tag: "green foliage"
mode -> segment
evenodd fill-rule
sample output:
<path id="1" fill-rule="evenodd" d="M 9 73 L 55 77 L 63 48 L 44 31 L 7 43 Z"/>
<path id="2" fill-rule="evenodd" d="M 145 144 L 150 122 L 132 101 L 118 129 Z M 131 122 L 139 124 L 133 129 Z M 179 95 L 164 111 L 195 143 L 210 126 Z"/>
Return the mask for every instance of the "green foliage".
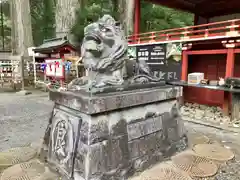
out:
<path id="1" fill-rule="evenodd" d="M 168 29 L 181 27 L 193 25 L 193 16 L 189 13 L 183 12 L 165 7 L 158 5 L 151 4 L 145 1 L 141 1 L 141 17 L 140 28 L 141 32 L 158 31 Z M 81 42 L 83 35 L 84 27 L 88 24 L 97 20 L 101 16 L 106 13 L 110 14 L 117 19 L 119 19 L 119 13 L 118 0 L 100 0 L 96 1 L 90 0 L 84 6 L 84 8 L 77 10 L 77 18 L 75 24 L 72 29 L 72 32 L 76 38 L 77 41 Z"/>
<path id="2" fill-rule="evenodd" d="M 33 35 L 34 45 L 36 46 L 42 44 L 42 43 L 44 39 L 53 38 L 55 33 L 55 7 L 54 0 L 30 0 L 31 11 Z"/>
<path id="3" fill-rule="evenodd" d="M 75 37 L 75 40 L 79 42 L 81 42 L 83 37 L 84 31 L 84 27 L 85 27 L 89 24 L 97 20 L 102 16 L 105 14 L 110 14 L 115 17 L 118 17 L 117 11 L 114 12 L 115 9 L 116 11 L 116 4 L 112 4 L 117 1 L 116 0 L 112 0 L 112 3 L 109 3 L 109 0 L 98 0 L 97 2 L 93 0 L 89 0 L 81 9 L 77 10 L 76 22 L 75 23 L 71 30 L 71 31 Z"/>
<path id="4" fill-rule="evenodd" d="M 141 5 L 141 19 L 140 28 L 141 32 L 158 31 L 166 29 L 182 27 L 189 26 L 193 24 L 193 15 L 188 13 L 182 12 L 158 5 L 152 4 L 142 0 Z M 81 8 L 77 10 L 77 16 L 75 24 L 72 28 L 72 32 L 78 42 L 82 42 L 84 27 L 93 22 L 105 14 L 110 14 L 117 19 L 121 17 L 120 15 L 119 0 L 79 0 L 85 4 Z M 34 46 L 41 45 L 44 39 L 53 38 L 55 34 L 55 8 L 56 0 L 30 0 L 32 23 Z M 9 3 L 7 1 L 3 1 L 4 23 L 4 34 L 10 43 L 11 30 L 10 13 Z"/>
<path id="5" fill-rule="evenodd" d="M 44 37 L 42 38 L 46 39 L 53 38 L 55 33 L 55 12 L 54 8 L 55 10 L 55 5 L 53 0 L 43 0 L 44 7 L 43 10 L 43 14 L 44 14 L 42 18 L 42 21 L 44 25 L 43 28 L 43 33 Z M 45 23 L 46 22 L 48 23 Z"/>
<path id="6" fill-rule="evenodd" d="M 142 0 L 141 5 L 141 17 L 140 28 L 141 32 L 158 31 L 167 29 L 176 28 L 193 25 L 193 15 L 189 13 L 183 12 L 169 8 L 162 6 L 152 4 Z"/>

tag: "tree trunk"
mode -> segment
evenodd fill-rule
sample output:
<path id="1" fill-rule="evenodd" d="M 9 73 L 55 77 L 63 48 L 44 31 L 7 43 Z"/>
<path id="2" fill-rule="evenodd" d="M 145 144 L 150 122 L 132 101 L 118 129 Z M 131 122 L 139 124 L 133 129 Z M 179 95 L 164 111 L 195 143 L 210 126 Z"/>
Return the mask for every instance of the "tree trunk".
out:
<path id="1" fill-rule="evenodd" d="M 76 11 L 80 6 L 81 1 L 79 0 L 57 0 L 56 3 L 56 11 L 55 15 L 56 27 L 56 36 L 58 37 L 62 37 L 67 35 L 70 31 L 75 21 L 76 15 Z"/>
<path id="2" fill-rule="evenodd" d="M 19 66 L 14 66 L 13 69 L 13 79 L 22 81 L 22 90 L 24 90 L 24 79 L 24 75 L 28 75 L 27 74 L 24 69 L 24 63 L 25 59 L 26 61 L 30 60 L 28 52 L 28 48 L 33 46 L 32 28 L 31 24 L 31 20 L 30 5 L 29 0 L 10 0 L 12 27 L 11 31 L 12 33 L 12 54 L 16 56 L 16 59 L 10 59 L 14 61 L 12 62 L 21 61 L 17 63 L 15 63 L 21 65 Z"/>
<path id="3" fill-rule="evenodd" d="M 134 0 L 118 0 L 119 17 L 119 19 L 121 23 L 122 24 L 126 34 L 127 35 L 131 34 L 133 31 L 133 24 L 134 8 Z"/>
<path id="4" fill-rule="evenodd" d="M 26 57 L 28 56 L 28 50 L 27 52 L 28 47 L 34 46 L 33 45 L 32 31 L 31 22 L 31 17 L 29 0 L 11 0 L 11 12 L 12 18 L 11 16 L 12 22 L 12 45 L 13 53 L 17 55 L 22 55 Z"/>
<path id="5" fill-rule="evenodd" d="M 133 33 L 134 15 L 135 1 L 135 0 L 126 0 L 127 4 L 126 11 L 126 24 L 128 32 L 127 36 L 128 35 Z"/>

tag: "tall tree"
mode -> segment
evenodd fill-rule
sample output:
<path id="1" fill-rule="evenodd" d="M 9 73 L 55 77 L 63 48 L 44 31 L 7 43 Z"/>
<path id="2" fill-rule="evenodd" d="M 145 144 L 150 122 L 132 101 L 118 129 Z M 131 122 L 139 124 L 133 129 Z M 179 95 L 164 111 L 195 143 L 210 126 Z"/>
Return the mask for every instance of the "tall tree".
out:
<path id="1" fill-rule="evenodd" d="M 27 48 L 33 46 L 32 29 L 31 24 L 31 20 L 30 5 L 29 0 L 11 0 L 11 12 L 12 18 L 11 16 L 12 22 L 12 40 L 14 41 L 12 45 L 13 50 L 14 54 L 28 56 L 28 53 Z"/>
<path id="2" fill-rule="evenodd" d="M 135 8 L 134 10 L 135 4 L 135 0 L 125 0 L 126 2 L 126 24 L 127 32 L 128 34 L 132 34 L 133 32 L 134 16 L 134 12 Z"/>
<path id="3" fill-rule="evenodd" d="M 101 5 L 102 8 L 106 8 L 107 7 L 110 9 L 108 13 L 110 13 L 116 20 L 120 21 L 126 34 L 131 34 L 131 33 L 133 29 L 133 22 L 134 8 L 134 4 L 135 0 L 109 0 L 109 2 L 107 5 L 103 3 Z"/>
<path id="4" fill-rule="evenodd" d="M 134 8 L 135 0 L 112 0 L 115 5 L 117 8 L 118 13 L 116 19 L 118 19 L 121 23 L 125 32 L 127 35 L 132 33 L 133 31 L 133 24 Z M 114 11 L 116 11 L 115 9 Z"/>
<path id="5" fill-rule="evenodd" d="M 11 26 L 10 13 L 10 9 L 9 2 L 7 1 L 2 1 L 1 6 L 1 23 L 0 28 L 1 26 L 0 37 L 0 49 L 3 50 L 11 50 Z"/>
<path id="6" fill-rule="evenodd" d="M 33 38 L 35 47 L 36 46 L 42 44 L 43 40 L 55 37 L 55 0 L 30 0 L 31 8 L 32 26 Z"/>
<path id="7" fill-rule="evenodd" d="M 79 7 L 80 8 L 79 0 L 56 0 L 56 9 L 55 13 L 56 31 L 56 35 L 57 37 L 61 37 L 67 35 L 70 31 L 76 19 L 76 11 Z"/>

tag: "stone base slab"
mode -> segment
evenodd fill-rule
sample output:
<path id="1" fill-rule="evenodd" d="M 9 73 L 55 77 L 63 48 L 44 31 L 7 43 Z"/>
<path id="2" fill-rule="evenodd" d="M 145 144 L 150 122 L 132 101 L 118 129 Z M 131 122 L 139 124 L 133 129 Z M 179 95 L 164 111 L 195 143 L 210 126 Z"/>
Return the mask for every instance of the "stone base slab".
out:
<path id="1" fill-rule="evenodd" d="M 187 147 L 187 141 L 186 132 L 178 112 L 178 103 L 176 99 L 169 99 L 164 101 L 155 101 L 154 103 L 144 104 L 114 111 L 103 112 L 98 114 L 87 114 L 57 103 L 55 105 L 49 125 L 45 135 L 45 143 L 48 156 L 47 158 L 48 162 L 57 168 L 62 175 L 69 179 L 73 178 L 77 180 L 82 179 L 86 180 L 95 179 L 103 180 L 108 179 L 119 179 L 126 178 L 138 171 L 142 171 L 151 165 L 164 159 L 174 153 Z"/>
<path id="2" fill-rule="evenodd" d="M 73 92 L 67 91 L 66 92 L 50 91 L 49 98 L 53 101 L 58 104 L 60 104 L 72 109 L 82 112 L 86 114 L 94 114 L 106 112 L 120 109 L 125 108 L 129 108 L 134 106 L 138 106 L 146 104 L 160 101 L 164 101 L 170 99 L 175 99 L 182 96 L 182 87 L 176 87 L 169 85 L 165 85 L 167 86 L 163 86 L 152 88 L 144 89 L 140 89 L 129 91 L 116 92 L 114 93 L 98 94 L 94 95 L 89 93 L 87 94 L 82 94 L 77 92 Z"/>

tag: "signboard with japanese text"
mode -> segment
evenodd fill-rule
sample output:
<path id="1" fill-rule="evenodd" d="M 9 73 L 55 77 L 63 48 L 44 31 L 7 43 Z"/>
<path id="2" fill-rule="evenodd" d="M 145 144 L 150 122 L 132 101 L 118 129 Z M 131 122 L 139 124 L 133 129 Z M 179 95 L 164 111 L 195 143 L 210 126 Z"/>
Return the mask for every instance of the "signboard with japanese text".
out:
<path id="1" fill-rule="evenodd" d="M 140 62 L 141 64 L 141 61 L 145 61 L 146 64 L 148 64 L 153 73 L 155 77 L 161 78 L 162 80 L 171 81 L 176 81 L 180 80 L 181 74 L 181 55 L 182 47 L 180 43 L 171 43 L 167 44 L 152 44 L 142 45 L 136 46 L 136 60 Z"/>
<path id="2" fill-rule="evenodd" d="M 51 77 L 60 78 L 64 78 L 64 72 L 65 72 L 63 61 L 62 59 L 45 59 L 46 66 L 45 68 L 45 72 L 46 76 Z"/>

